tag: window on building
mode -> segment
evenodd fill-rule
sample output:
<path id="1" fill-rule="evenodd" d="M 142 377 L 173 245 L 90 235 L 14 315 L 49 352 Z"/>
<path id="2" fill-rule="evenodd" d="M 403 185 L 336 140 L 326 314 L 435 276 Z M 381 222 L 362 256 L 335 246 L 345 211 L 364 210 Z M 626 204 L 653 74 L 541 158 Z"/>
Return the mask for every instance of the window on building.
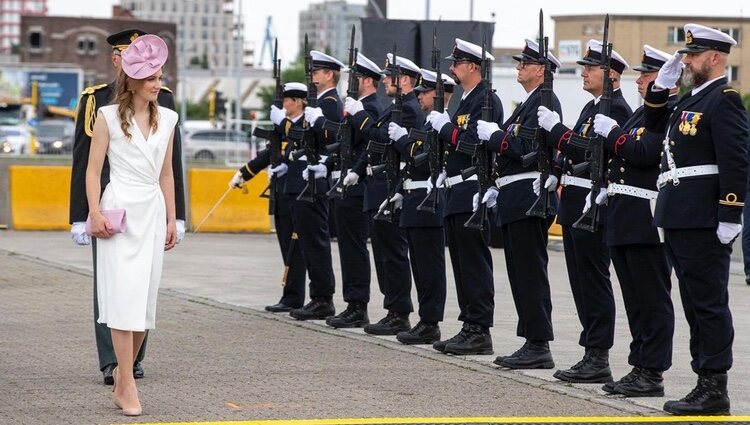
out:
<path id="1" fill-rule="evenodd" d="M 727 66 L 726 68 L 726 72 L 725 72 L 727 76 L 728 82 L 735 82 L 739 81 L 739 66 Z"/>
<path id="2" fill-rule="evenodd" d="M 594 31 L 593 26 L 589 24 L 584 24 L 582 28 L 582 33 L 585 35 L 592 35 Z"/>
<path id="3" fill-rule="evenodd" d="M 668 28 L 667 40 L 668 44 L 679 44 L 684 43 L 685 39 L 685 33 L 683 27 L 676 27 L 672 26 Z"/>
<path id="4" fill-rule="evenodd" d="M 76 52 L 80 55 L 96 55 L 96 41 L 94 37 L 86 35 L 77 37 L 76 46 Z"/>
<path id="5" fill-rule="evenodd" d="M 29 33 L 29 46 L 31 51 L 37 51 L 41 50 L 42 46 L 42 34 L 40 30 L 36 30 Z"/>

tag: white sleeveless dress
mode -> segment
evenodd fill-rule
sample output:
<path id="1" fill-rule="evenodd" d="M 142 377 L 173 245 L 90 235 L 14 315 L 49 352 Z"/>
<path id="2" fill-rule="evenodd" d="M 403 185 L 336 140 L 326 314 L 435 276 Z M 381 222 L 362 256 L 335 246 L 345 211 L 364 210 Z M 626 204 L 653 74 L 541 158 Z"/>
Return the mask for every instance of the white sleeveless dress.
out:
<path id="1" fill-rule="evenodd" d="M 126 209 L 127 230 L 108 239 L 97 239 L 97 282 L 99 313 L 98 322 L 117 330 L 140 331 L 154 328 L 157 295 L 161 277 L 166 235 L 166 205 L 159 183 L 159 178 L 165 158 L 170 136 L 179 118 L 175 112 L 159 106 L 159 123 L 157 131 L 144 137 L 133 119 L 130 125 L 131 140 L 127 138 L 121 129 L 116 105 L 108 105 L 99 109 L 107 123 L 110 139 L 107 155 L 110 167 L 110 182 L 103 192 L 100 203 L 100 209 Z"/>

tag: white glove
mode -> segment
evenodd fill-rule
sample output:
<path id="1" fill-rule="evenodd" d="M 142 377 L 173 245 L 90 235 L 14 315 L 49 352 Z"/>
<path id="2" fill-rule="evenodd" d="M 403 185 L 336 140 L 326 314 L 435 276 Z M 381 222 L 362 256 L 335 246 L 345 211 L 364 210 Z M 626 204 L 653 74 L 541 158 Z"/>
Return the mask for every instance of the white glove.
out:
<path id="1" fill-rule="evenodd" d="M 344 178 L 343 182 L 344 186 L 352 186 L 357 184 L 359 180 L 359 176 L 357 173 L 353 172 L 349 172 Z"/>
<path id="2" fill-rule="evenodd" d="M 716 232 L 718 238 L 721 243 L 725 245 L 731 243 L 740 233 L 742 229 L 742 224 L 738 223 L 719 222 Z"/>
<path id="3" fill-rule="evenodd" d="M 323 164 L 316 164 L 314 165 L 308 165 L 305 170 L 302 171 L 302 176 L 305 181 L 309 180 L 308 179 L 309 171 L 314 171 L 314 178 L 317 179 L 326 177 L 327 173 L 327 167 Z"/>
<path id="4" fill-rule="evenodd" d="M 664 89 L 670 89 L 675 87 L 677 81 L 681 75 L 684 65 L 681 60 L 683 55 L 679 52 L 675 52 L 674 56 L 667 61 L 659 70 L 653 86 L 655 90 L 660 91 Z"/>
<path id="5" fill-rule="evenodd" d="M 354 115 L 359 112 L 364 110 L 362 102 L 348 96 L 345 100 L 344 109 L 346 113 L 350 115 Z"/>
<path id="6" fill-rule="evenodd" d="M 287 173 L 288 169 L 288 165 L 285 163 L 280 163 L 278 166 L 274 167 L 270 167 L 268 172 L 269 176 L 269 178 L 272 177 L 281 177 Z"/>
<path id="7" fill-rule="evenodd" d="M 555 175 L 549 175 L 545 182 L 544 186 L 548 192 L 553 192 L 557 189 L 558 179 Z M 540 192 L 540 175 L 533 181 L 532 185 L 534 193 L 538 196 Z"/>
<path id="8" fill-rule="evenodd" d="M 397 210 L 402 208 L 403 204 L 403 195 L 399 193 L 395 193 L 393 197 L 390 198 L 389 202 L 394 204 L 394 210 Z"/>
<path id="9" fill-rule="evenodd" d="M 490 187 L 485 193 L 482 200 L 482 203 L 485 203 L 487 208 L 493 208 L 497 203 L 497 198 L 499 193 L 498 189 L 494 187 Z M 473 212 L 477 211 L 479 207 L 478 197 L 480 193 L 475 193 L 473 196 Z"/>
<path id="10" fill-rule="evenodd" d="M 232 188 L 240 188 L 245 184 L 245 180 L 242 176 L 241 172 L 237 171 L 232 178 L 229 183 L 229 187 Z"/>
<path id="11" fill-rule="evenodd" d="M 552 111 L 545 107 L 540 105 L 537 113 L 539 126 L 545 130 L 550 131 L 556 124 L 560 123 L 560 117 L 558 113 L 554 111 Z"/>
<path id="12" fill-rule="evenodd" d="M 407 135 L 407 130 L 399 125 L 395 123 L 391 122 L 389 125 L 388 130 L 389 138 L 394 141 L 398 140 L 402 137 Z"/>
<path id="13" fill-rule="evenodd" d="M 185 225 L 185 221 L 180 219 L 177 219 L 175 223 L 176 225 L 176 243 L 178 244 L 184 239 L 186 231 Z"/>
<path id="14" fill-rule="evenodd" d="M 270 111 L 270 118 L 272 122 L 276 125 L 281 125 L 282 121 L 286 118 L 286 112 L 285 108 L 278 108 L 277 106 L 273 105 L 272 104 Z"/>
<path id="15" fill-rule="evenodd" d="M 72 239 L 76 245 L 89 245 L 91 242 L 90 236 L 85 233 L 85 222 L 73 222 L 71 229 L 71 235 Z"/>
<path id="16" fill-rule="evenodd" d="M 435 186 L 438 188 L 442 187 L 444 182 L 447 178 L 447 172 L 445 171 L 441 171 L 436 180 Z"/>
<path id="17" fill-rule="evenodd" d="M 450 117 L 447 112 L 431 111 L 426 120 L 431 124 L 432 128 L 438 132 L 440 132 L 444 125 L 450 122 Z"/>
<path id="18" fill-rule="evenodd" d="M 490 140 L 493 133 L 500 130 L 498 124 L 494 122 L 490 122 L 479 119 L 477 128 L 478 136 L 480 140 L 486 140 L 484 141 Z"/>
<path id="19" fill-rule="evenodd" d="M 605 115 L 601 114 L 596 114 L 594 120 L 594 132 L 606 138 L 614 127 L 618 126 L 618 123 L 613 119 Z"/>
<path id="20" fill-rule="evenodd" d="M 318 107 L 314 108 L 308 106 L 305 109 L 304 116 L 305 114 L 305 120 L 312 126 L 314 126 L 317 120 L 323 118 L 323 114 L 322 109 Z"/>
<path id="21" fill-rule="evenodd" d="M 606 202 L 607 198 L 607 190 L 604 188 L 600 188 L 599 194 L 596 195 L 595 201 L 597 205 L 602 205 Z M 590 210 L 591 206 L 591 191 L 586 197 L 585 204 L 582 213 L 585 214 Z"/>

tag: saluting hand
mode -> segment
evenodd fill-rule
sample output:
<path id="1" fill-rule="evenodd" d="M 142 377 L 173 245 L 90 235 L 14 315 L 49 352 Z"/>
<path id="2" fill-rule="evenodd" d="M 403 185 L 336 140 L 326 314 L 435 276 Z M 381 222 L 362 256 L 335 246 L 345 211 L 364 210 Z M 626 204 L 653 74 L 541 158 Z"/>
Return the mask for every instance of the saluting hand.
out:
<path id="1" fill-rule="evenodd" d="M 683 55 L 677 51 L 672 58 L 669 59 L 659 70 L 653 86 L 655 90 L 671 89 L 675 87 L 678 80 L 682 73 L 684 65 L 681 60 Z"/>

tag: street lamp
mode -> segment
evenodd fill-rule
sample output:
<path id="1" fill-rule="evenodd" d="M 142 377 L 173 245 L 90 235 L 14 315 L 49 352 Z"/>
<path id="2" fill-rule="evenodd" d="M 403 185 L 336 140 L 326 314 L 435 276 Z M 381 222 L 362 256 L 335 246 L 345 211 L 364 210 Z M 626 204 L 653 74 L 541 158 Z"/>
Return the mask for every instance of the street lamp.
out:
<path id="1" fill-rule="evenodd" d="M 179 62 L 178 60 L 179 72 L 179 86 L 180 108 L 180 121 L 184 124 L 187 119 L 186 104 L 186 89 L 185 91 L 187 76 L 186 77 L 187 61 L 185 49 L 186 39 L 186 28 L 188 5 L 194 1 L 192 0 L 183 0 L 183 8 L 181 18 L 185 24 L 178 22 Z"/>

